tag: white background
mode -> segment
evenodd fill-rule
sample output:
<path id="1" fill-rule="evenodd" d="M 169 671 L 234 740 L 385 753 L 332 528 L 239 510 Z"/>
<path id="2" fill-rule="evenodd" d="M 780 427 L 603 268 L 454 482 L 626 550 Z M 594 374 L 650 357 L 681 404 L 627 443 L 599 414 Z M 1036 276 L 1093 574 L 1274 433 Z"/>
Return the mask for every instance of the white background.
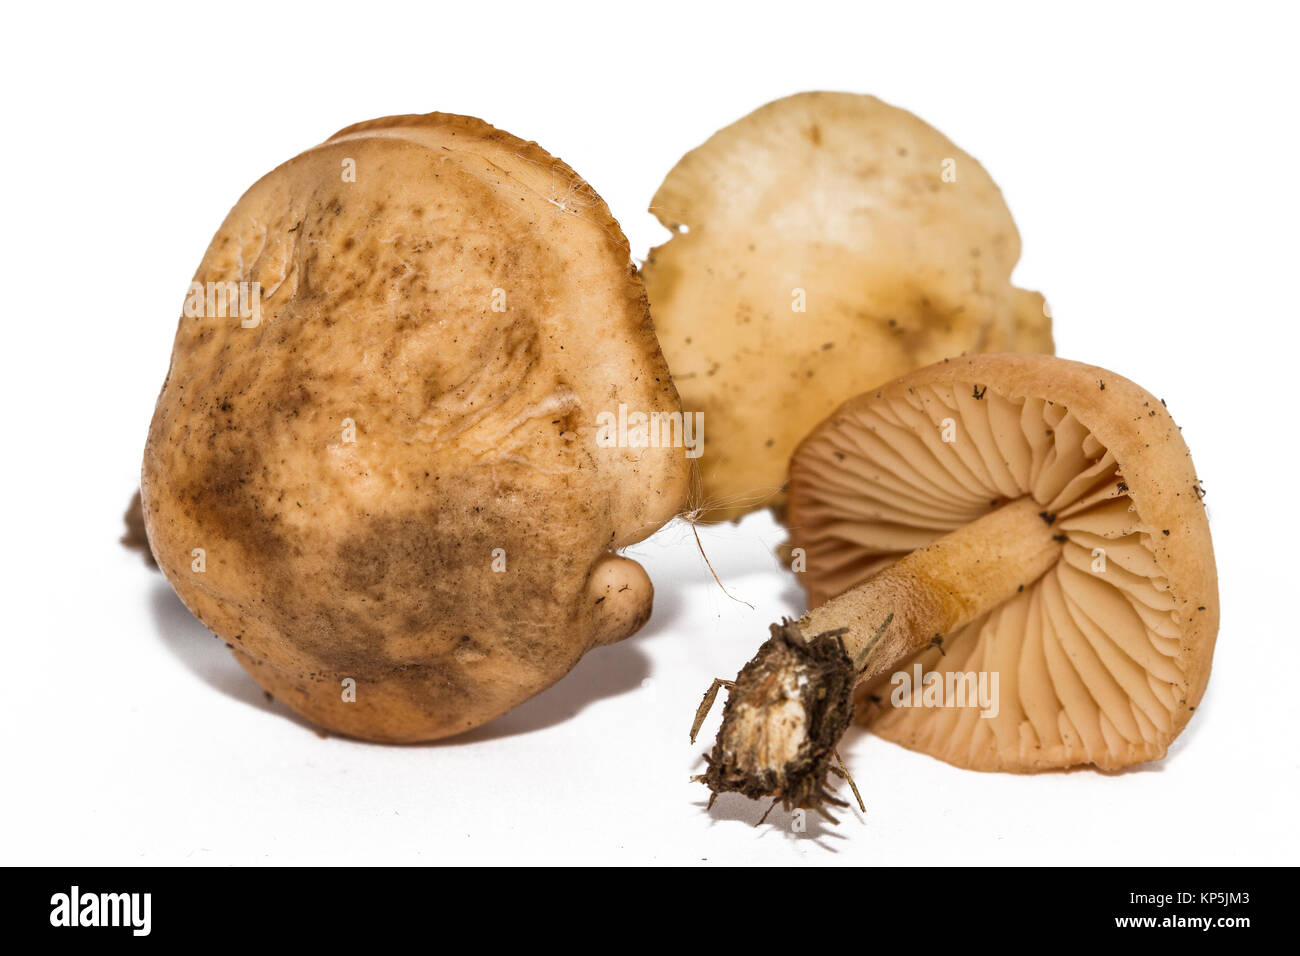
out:
<path id="1" fill-rule="evenodd" d="M 23 5 L 7 9 L 3 85 L 4 500 L 1 863 L 872 863 L 1300 863 L 1294 811 L 1300 777 L 1295 561 L 1298 185 L 1296 18 L 1284 8 L 1232 3 L 1216 14 L 1181 5 L 1008 6 L 760 4 L 387 4 L 369 0 L 280 11 L 271 4 Z M 714 567 L 753 611 L 721 594 L 680 523 L 633 550 L 657 584 L 656 615 L 638 638 L 591 654 L 552 690 L 467 736 L 431 746 L 389 747 L 319 737 L 264 696 L 149 569 L 116 544 L 186 286 L 212 233 L 241 192 L 267 170 L 354 120 L 432 109 L 478 115 L 563 157 L 606 198 L 639 256 L 667 235 L 645 210 L 654 189 L 681 154 L 753 108 L 782 95 L 815 88 L 873 93 L 919 114 L 980 160 L 1002 186 L 1025 240 L 1018 284 L 1046 292 L 1055 313 L 1058 354 L 1107 366 L 1167 399 L 1206 483 L 1220 575 L 1223 622 L 1208 696 L 1165 762 L 1110 776 L 1091 771 L 1023 777 L 965 772 L 854 731 L 846 752 L 870 811 L 796 835 L 780 811 L 755 829 L 762 807 L 731 797 L 706 814 L 703 788 L 687 781 L 702 765 L 685 732 L 710 678 L 734 674 L 778 615 L 800 611 L 800 592 L 771 555 L 782 534 L 766 515 L 703 533 Z"/>

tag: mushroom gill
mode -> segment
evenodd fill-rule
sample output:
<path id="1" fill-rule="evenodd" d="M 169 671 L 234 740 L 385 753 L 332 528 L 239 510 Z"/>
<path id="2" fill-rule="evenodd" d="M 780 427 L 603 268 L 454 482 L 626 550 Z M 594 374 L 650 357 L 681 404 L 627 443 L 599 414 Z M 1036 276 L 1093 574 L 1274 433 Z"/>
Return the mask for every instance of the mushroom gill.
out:
<path id="1" fill-rule="evenodd" d="M 912 552 L 1008 503 L 1029 495 L 1061 544 L 1060 560 L 1014 597 L 955 632 L 942 636 L 891 673 L 857 689 L 857 719 L 888 739 L 963 767 L 987 770 L 1037 770 L 1089 763 L 1108 768 L 1159 758 L 1182 725 L 1175 713 L 1187 703 L 1189 681 L 1179 609 L 1158 559 L 1155 540 L 1163 531 L 1143 521 L 1116 456 L 1067 406 L 1040 398 L 1007 395 L 973 382 L 923 384 L 891 394 L 878 393 L 813 433 L 797 453 L 791 472 L 791 544 L 804 550 L 807 571 L 800 575 L 813 608 L 847 590 Z M 996 675 L 996 706 L 983 708 L 974 695 L 940 697 L 940 707 L 920 706 L 922 689 L 897 675 L 920 675 L 937 687 L 971 687 L 978 674 Z"/>

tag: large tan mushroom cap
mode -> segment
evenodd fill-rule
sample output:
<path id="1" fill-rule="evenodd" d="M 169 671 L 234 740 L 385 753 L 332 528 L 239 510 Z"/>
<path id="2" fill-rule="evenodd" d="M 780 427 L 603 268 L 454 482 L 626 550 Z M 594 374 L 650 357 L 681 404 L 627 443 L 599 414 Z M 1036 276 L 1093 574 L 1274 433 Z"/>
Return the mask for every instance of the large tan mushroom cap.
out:
<path id="1" fill-rule="evenodd" d="M 195 276 L 198 283 L 260 282 L 261 322 L 248 329 L 236 314 L 183 317 L 151 429 L 143 469 L 144 507 L 152 550 L 179 595 L 267 690 L 316 723 L 341 733 L 385 741 L 427 740 L 481 725 L 556 681 L 590 648 L 634 632 L 649 616 L 653 590 L 642 568 L 612 552 L 645 537 L 682 508 L 689 466 L 681 448 L 605 447 L 597 441 L 597 416 L 622 404 L 645 413 L 680 410 L 625 238 L 601 198 L 567 166 L 538 147 L 469 117 L 432 114 L 386 118 L 349 128 L 270 173 L 244 195 L 216 234 Z M 348 679 L 355 681 L 355 703 L 344 699 Z M 193 570 L 199 548 L 207 568 Z"/>
<path id="2" fill-rule="evenodd" d="M 704 411 L 708 434 L 700 464 L 706 519 L 732 519 L 765 504 L 780 505 L 789 455 L 808 431 L 845 399 L 915 368 L 957 354 L 985 351 L 1051 351 L 1053 347 L 1042 296 L 1013 287 L 1009 277 L 1020 255 L 1020 237 L 999 189 L 979 163 L 918 117 L 868 96 L 823 92 L 796 95 L 770 103 L 719 132 L 679 161 L 655 195 L 650 210 L 677 235 L 652 252 L 643 270 L 659 335 L 686 409 Z"/>
<path id="3" fill-rule="evenodd" d="M 789 517 L 793 547 L 806 549 L 807 572 L 799 576 L 814 607 L 855 585 L 909 553 L 1017 498 L 1031 496 L 1063 542 L 1060 558 L 1048 572 L 1008 601 L 892 671 L 915 675 L 915 663 L 955 688 L 957 674 L 998 675 L 997 716 L 983 717 L 978 703 L 940 708 L 896 706 L 892 674 L 858 691 L 858 719 L 886 738 L 963 767 L 986 770 L 1031 771 L 1089 763 L 1108 770 L 1161 757 L 1187 722 L 1205 690 L 1218 624 L 1217 576 L 1201 491 L 1187 447 L 1160 399 L 1105 369 L 1052 358 L 1007 355 L 968 357 L 930 366 L 844 404 L 800 445 L 791 464 Z"/>

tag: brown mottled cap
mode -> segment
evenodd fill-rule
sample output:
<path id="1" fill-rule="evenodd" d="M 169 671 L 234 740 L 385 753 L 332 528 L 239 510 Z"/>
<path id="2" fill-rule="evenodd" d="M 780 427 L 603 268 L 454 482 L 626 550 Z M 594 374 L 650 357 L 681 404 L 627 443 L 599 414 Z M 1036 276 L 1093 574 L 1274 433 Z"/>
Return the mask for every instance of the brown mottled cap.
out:
<path id="1" fill-rule="evenodd" d="M 1201 490 L 1186 444 L 1162 402 L 1130 381 L 1101 368 L 1048 357 L 999 355 L 959 358 L 922 369 L 845 403 L 801 442 L 791 462 L 788 518 L 794 547 L 804 549 L 807 571 L 798 576 L 815 608 L 912 552 L 1010 502 L 1030 495 L 1062 543 L 1060 558 L 1050 570 L 1005 603 L 922 652 L 858 694 L 858 718 L 882 736 L 960 766 L 983 770 L 1033 771 L 1089 763 L 1108 770 L 1161 757 L 1189 719 L 1206 688 L 1219 617 L 1216 568 Z M 907 705 L 917 667 L 944 683 L 943 707 Z M 996 675 L 995 707 L 985 708 L 975 699 L 981 674 L 990 693 Z"/>
<path id="2" fill-rule="evenodd" d="M 154 553 L 177 593 L 273 695 L 328 730 L 381 741 L 428 740 L 479 726 L 555 682 L 590 648 L 634 632 L 649 616 L 653 588 L 641 567 L 612 553 L 650 534 L 683 506 L 689 464 L 680 448 L 599 442 L 600 414 L 679 412 L 679 402 L 655 338 L 642 285 L 620 228 L 599 196 L 572 169 L 539 147 L 470 117 L 436 114 L 384 118 L 350 127 L 271 172 L 246 193 L 219 228 L 195 276 L 200 300 L 209 289 L 260 289 L 260 315 L 208 307 L 180 319 L 170 368 L 151 426 L 143 470 L 144 513 Z M 193 570 L 195 548 L 203 550 L 205 570 Z M 340 691 L 348 678 L 355 682 L 355 701 Z"/>

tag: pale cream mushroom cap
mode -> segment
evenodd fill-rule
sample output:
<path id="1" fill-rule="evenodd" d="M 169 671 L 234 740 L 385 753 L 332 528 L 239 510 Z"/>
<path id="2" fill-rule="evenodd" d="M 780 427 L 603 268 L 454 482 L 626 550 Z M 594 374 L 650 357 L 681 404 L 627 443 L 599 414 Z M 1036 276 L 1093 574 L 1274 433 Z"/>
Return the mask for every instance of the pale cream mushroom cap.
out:
<path id="1" fill-rule="evenodd" d="M 900 558 L 1016 498 L 1032 496 L 1063 541 L 1059 562 L 1010 600 L 897 667 L 873 685 L 858 687 L 858 719 L 886 738 L 966 768 L 1029 772 L 1089 763 L 1109 770 L 1161 757 L 1189 719 L 1206 689 L 1219 618 L 1216 569 L 1201 487 L 1182 435 L 1159 398 L 1106 369 L 1048 357 L 995 355 L 960 358 L 926 367 L 845 403 L 803 441 L 792 458 L 788 516 L 793 547 L 803 549 L 807 570 L 798 576 L 813 607 L 867 579 Z M 897 706 L 907 687 L 895 674 L 914 675 L 914 664 L 943 681 L 945 707 Z M 949 691 L 981 674 L 998 676 L 997 715 L 984 718 L 977 700 L 958 707 Z"/>
<path id="2" fill-rule="evenodd" d="M 1019 233 L 999 189 L 979 163 L 919 117 L 869 96 L 814 91 L 776 100 L 723 129 L 679 161 L 654 196 L 650 210 L 677 235 L 652 251 L 643 269 L 658 333 L 686 410 L 703 411 L 706 430 L 698 503 L 705 520 L 734 519 L 762 505 L 780 506 L 789 456 L 800 439 L 843 400 L 913 369 L 956 354 L 985 351 L 1053 351 L 1043 296 L 1014 287 L 1009 279 L 1021 252 Z"/>

